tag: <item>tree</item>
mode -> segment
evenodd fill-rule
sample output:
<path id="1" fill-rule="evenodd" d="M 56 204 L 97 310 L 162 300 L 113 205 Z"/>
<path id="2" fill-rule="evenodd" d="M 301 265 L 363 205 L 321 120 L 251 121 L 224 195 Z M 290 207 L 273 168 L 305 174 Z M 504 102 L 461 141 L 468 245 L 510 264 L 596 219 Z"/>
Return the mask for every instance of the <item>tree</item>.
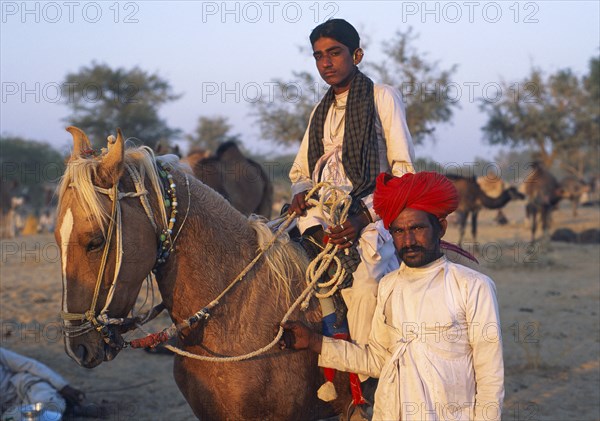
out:
<path id="1" fill-rule="evenodd" d="M 16 186 L 21 194 L 25 194 L 29 204 L 38 209 L 45 205 L 48 205 L 52 198 L 52 193 L 64 171 L 64 157 L 56 150 L 46 143 L 29 140 L 18 137 L 1 137 L 0 142 L 0 154 L 1 180 Z"/>
<path id="2" fill-rule="evenodd" d="M 194 134 L 186 136 L 190 146 L 190 150 L 196 148 L 214 152 L 219 146 L 221 144 L 228 141 L 239 141 L 239 135 L 232 135 L 229 133 L 232 127 L 228 122 L 226 117 L 221 116 L 209 117 L 203 116 L 199 117 L 197 127 Z"/>
<path id="3" fill-rule="evenodd" d="M 263 138 L 275 141 L 284 145 L 292 145 L 302 141 L 312 110 L 326 91 L 319 89 L 324 86 L 317 82 L 309 72 L 292 72 L 294 79 L 288 82 L 278 79 L 272 81 L 276 88 L 273 94 L 266 98 L 262 97 L 256 104 L 254 114 L 258 120 Z"/>
<path id="4" fill-rule="evenodd" d="M 438 62 L 431 62 L 427 60 L 426 55 L 418 51 L 413 45 L 418 36 L 413 34 L 413 30 L 410 26 L 405 32 L 397 31 L 395 39 L 383 43 L 385 54 L 391 59 L 380 64 L 373 64 L 372 66 L 379 76 L 379 80 L 383 83 L 395 86 L 402 92 L 406 106 L 407 124 L 415 144 L 422 144 L 426 138 L 434 138 L 435 125 L 450 121 L 453 114 L 453 108 L 458 106 L 457 100 L 448 96 L 448 90 L 450 86 L 450 79 L 456 70 L 456 64 L 445 70 L 438 69 Z"/>
<path id="5" fill-rule="evenodd" d="M 502 96 L 498 101 L 481 100 L 480 108 L 488 114 L 488 121 L 482 129 L 486 140 L 491 144 L 508 145 L 512 147 L 526 147 L 536 154 L 546 167 L 551 167 L 556 161 L 566 170 L 580 177 L 592 167 L 597 166 L 598 155 L 600 112 L 598 58 L 590 60 L 590 74 L 579 78 L 569 69 L 560 70 L 546 77 L 540 69 L 532 69 L 528 78 L 517 82 L 503 83 L 502 90 L 511 94 Z"/>
<path id="6" fill-rule="evenodd" d="M 455 71 L 456 65 L 447 70 L 438 70 L 438 63 L 430 63 L 411 45 L 415 38 L 410 28 L 405 32 L 397 32 L 395 40 L 383 44 L 386 54 L 392 61 L 365 66 L 377 73 L 381 82 L 395 86 L 403 92 L 406 105 L 408 127 L 416 144 L 421 143 L 429 136 L 433 136 L 434 125 L 451 120 L 453 107 L 459 105 L 446 95 L 445 89 L 448 85 L 450 77 Z M 293 72 L 294 79 L 285 84 L 281 79 L 274 80 L 275 94 L 256 102 L 254 113 L 258 120 L 263 138 L 272 140 L 285 145 L 292 145 L 301 141 L 306 129 L 311 112 L 326 91 L 325 86 L 308 72 Z"/>
<path id="7" fill-rule="evenodd" d="M 104 64 L 93 63 L 88 67 L 83 67 L 76 73 L 71 73 L 66 76 L 65 84 L 69 89 L 69 95 L 65 102 L 73 112 L 66 120 L 68 124 L 77 126 L 86 132 L 95 146 L 105 146 L 105 138 L 119 127 L 128 135 L 153 148 L 160 141 L 166 142 L 178 135 L 179 131 L 168 127 L 165 121 L 158 116 L 158 110 L 163 104 L 178 99 L 179 95 L 173 93 L 172 88 L 168 82 L 155 74 L 150 74 L 137 67 L 127 70 L 123 68 L 113 69 Z"/>

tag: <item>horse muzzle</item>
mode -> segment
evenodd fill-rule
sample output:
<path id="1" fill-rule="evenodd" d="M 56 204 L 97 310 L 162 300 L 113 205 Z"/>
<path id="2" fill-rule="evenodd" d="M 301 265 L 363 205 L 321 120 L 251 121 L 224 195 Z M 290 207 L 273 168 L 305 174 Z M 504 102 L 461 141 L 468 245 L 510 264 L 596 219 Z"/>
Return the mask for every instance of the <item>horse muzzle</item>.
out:
<path id="1" fill-rule="evenodd" d="M 110 361 L 114 359 L 120 351 L 126 345 L 117 328 L 113 326 L 104 326 L 102 332 L 96 331 L 91 331 L 83 335 L 75 337 L 65 337 L 65 349 L 67 354 L 78 364 L 86 368 L 93 368 L 105 361 Z"/>

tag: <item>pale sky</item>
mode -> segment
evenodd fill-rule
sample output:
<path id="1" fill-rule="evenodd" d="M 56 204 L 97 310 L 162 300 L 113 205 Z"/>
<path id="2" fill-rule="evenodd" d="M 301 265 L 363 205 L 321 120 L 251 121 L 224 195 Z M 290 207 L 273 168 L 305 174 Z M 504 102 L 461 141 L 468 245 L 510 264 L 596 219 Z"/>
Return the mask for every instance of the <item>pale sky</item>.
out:
<path id="1" fill-rule="evenodd" d="M 330 17 L 344 18 L 353 24 L 368 43 L 363 61 L 382 62 L 381 43 L 392 38 L 397 30 L 411 26 L 419 36 L 414 45 L 443 68 L 459 65 L 451 83 L 461 89 L 459 100 L 462 109 L 456 110 L 452 123 L 437 127 L 437 140 L 416 149 L 417 156 L 427 156 L 439 162 L 470 162 L 477 156 L 492 159 L 498 150 L 483 143 L 481 128 L 487 119 L 478 109 L 476 98 L 509 94 L 497 90 L 498 83 L 525 79 L 533 65 L 549 73 L 568 67 L 580 75 L 587 72 L 589 59 L 600 52 L 600 1 L 479 1 L 437 2 L 408 1 L 294 2 L 282 1 L 234 2 L 164 1 L 98 2 L 79 1 L 37 2 L 1 1 L 0 69 L 2 87 L 0 130 L 3 134 L 50 142 L 63 149 L 69 145 L 70 137 L 64 130 L 70 110 L 59 98 L 59 92 L 68 99 L 68 88 L 62 84 L 66 75 L 94 62 L 107 64 L 113 68 L 138 66 L 169 81 L 182 98 L 161 108 L 159 115 L 185 134 L 193 132 L 199 116 L 226 116 L 249 150 L 267 155 L 274 151 L 273 144 L 261 139 L 255 118 L 251 116 L 252 102 L 258 93 L 269 95 L 269 83 L 274 77 L 293 83 L 292 70 L 307 70 L 320 80 L 308 48 L 308 36 L 313 27 Z"/>

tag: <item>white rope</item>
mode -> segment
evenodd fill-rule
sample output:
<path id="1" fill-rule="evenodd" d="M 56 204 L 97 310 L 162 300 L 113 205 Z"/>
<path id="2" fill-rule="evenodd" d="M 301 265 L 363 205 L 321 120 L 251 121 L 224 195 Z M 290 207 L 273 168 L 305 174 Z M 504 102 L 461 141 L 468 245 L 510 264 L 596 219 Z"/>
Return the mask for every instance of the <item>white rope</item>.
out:
<path id="1" fill-rule="evenodd" d="M 328 297 L 335 293 L 344 279 L 346 272 L 343 268 L 339 259 L 334 255 L 339 251 L 339 247 L 329 243 L 310 264 L 306 271 L 307 286 L 288 310 L 280 322 L 278 333 L 270 343 L 257 350 L 243 355 L 227 357 L 213 357 L 195 354 L 167 344 L 165 348 L 181 356 L 208 362 L 236 362 L 250 359 L 264 353 L 276 345 L 283 335 L 282 325 L 286 322 L 299 305 L 304 312 L 307 308 L 312 295 L 322 298 Z M 330 226 L 344 223 L 347 217 L 351 202 L 347 194 L 340 189 L 327 183 L 318 183 L 307 195 L 309 203 L 319 207 L 318 208 Z M 297 215 L 292 214 L 282 223 L 270 242 L 226 289 L 204 309 L 214 307 L 225 294 L 243 277 L 265 252 L 269 249 Z M 318 284 L 319 280 L 328 269 L 332 261 L 337 264 L 337 270 L 329 282 Z M 315 294 L 315 287 L 323 288 L 328 286 L 332 288 L 326 293 Z M 311 197 L 321 188 L 321 200 L 317 201 Z M 151 335 L 139 324 L 139 329 L 147 335 Z M 173 330 L 174 325 L 167 329 Z"/>

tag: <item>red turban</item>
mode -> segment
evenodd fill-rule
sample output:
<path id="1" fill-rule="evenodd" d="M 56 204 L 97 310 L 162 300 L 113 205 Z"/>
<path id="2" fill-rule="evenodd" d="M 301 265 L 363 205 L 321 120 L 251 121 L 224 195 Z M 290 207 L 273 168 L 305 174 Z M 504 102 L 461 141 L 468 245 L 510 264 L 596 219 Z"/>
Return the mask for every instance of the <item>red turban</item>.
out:
<path id="1" fill-rule="evenodd" d="M 382 219 L 386 230 L 405 208 L 420 210 L 430 213 L 439 218 L 445 217 L 456 209 L 458 204 L 458 195 L 456 189 L 450 180 L 441 174 L 434 172 L 421 172 L 414 174 L 408 173 L 399 178 L 383 172 L 377 176 L 373 202 L 375 211 Z"/>

